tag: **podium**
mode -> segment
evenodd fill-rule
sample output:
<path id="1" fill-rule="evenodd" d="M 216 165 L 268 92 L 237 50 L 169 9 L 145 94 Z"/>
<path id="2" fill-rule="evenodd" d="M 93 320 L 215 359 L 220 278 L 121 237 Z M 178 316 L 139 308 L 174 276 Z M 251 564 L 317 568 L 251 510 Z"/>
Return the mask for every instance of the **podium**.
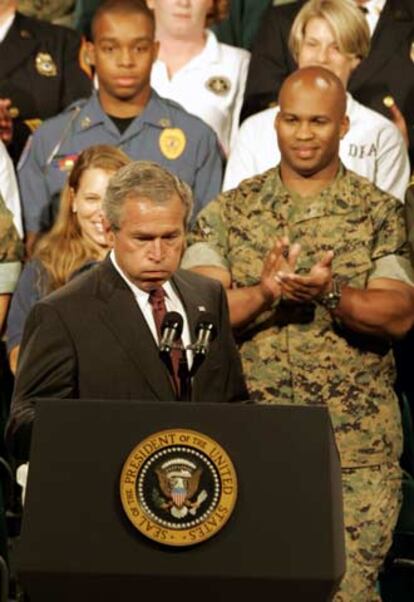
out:
<path id="1" fill-rule="evenodd" d="M 328 412 L 322 407 L 206 403 L 63 400 L 39 400 L 32 439 L 30 469 L 21 536 L 16 561 L 19 577 L 32 602 L 109 602 L 146 599 L 182 602 L 183 596 L 203 602 L 220 602 L 241 599 L 319 602 L 331 600 L 345 571 L 345 560 L 340 466 Z M 216 535 L 197 545 L 175 548 L 164 546 L 143 536 L 127 518 L 120 501 L 119 480 L 125 460 L 137 444 L 153 433 L 172 428 L 185 428 L 200 432 L 217 441 L 231 458 L 237 474 L 238 495 L 234 511 L 226 524 Z"/>

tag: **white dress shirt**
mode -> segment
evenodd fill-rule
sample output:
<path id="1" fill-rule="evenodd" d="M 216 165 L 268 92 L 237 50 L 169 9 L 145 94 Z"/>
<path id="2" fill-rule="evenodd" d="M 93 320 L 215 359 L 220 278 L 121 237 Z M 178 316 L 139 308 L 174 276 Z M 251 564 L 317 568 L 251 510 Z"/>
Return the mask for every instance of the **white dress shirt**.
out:
<path id="1" fill-rule="evenodd" d="M 0 44 L 4 40 L 10 28 L 11 27 L 15 17 L 15 13 L 13 13 L 1 24 L 0 25 Z"/>
<path id="2" fill-rule="evenodd" d="M 110 253 L 110 258 L 115 268 L 125 282 L 131 290 L 157 346 L 159 342 L 156 325 L 153 315 L 152 307 L 149 300 L 149 293 L 139 288 L 129 280 L 117 263 L 113 249 Z M 179 297 L 175 291 L 170 281 L 166 281 L 162 287 L 165 293 L 165 303 L 167 311 L 176 311 L 183 317 L 183 329 L 181 337 L 184 348 L 191 344 L 190 330 L 188 320 L 185 309 Z M 186 354 L 188 366 L 191 367 L 193 358 L 193 353 L 187 350 Z"/>
<path id="3" fill-rule="evenodd" d="M 386 0 L 369 0 L 360 5 L 365 9 L 365 16 L 369 27 L 371 38 L 373 34 L 378 22 L 381 13 L 385 6 Z"/>

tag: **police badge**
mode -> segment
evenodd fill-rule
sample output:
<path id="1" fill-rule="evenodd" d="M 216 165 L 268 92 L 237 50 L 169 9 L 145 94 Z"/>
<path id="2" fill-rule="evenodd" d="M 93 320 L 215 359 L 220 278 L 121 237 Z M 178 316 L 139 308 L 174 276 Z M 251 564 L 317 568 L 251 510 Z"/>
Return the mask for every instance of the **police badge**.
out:
<path id="1" fill-rule="evenodd" d="M 206 85 L 207 89 L 217 95 L 222 96 L 227 95 L 231 87 L 231 83 L 228 77 L 222 76 L 213 76 L 207 80 Z"/>
<path id="2" fill-rule="evenodd" d="M 159 137 L 159 146 L 162 153 L 167 159 L 174 160 L 180 157 L 184 151 L 186 146 L 186 138 L 185 134 L 181 128 L 175 128 L 165 127 Z"/>
<path id="3" fill-rule="evenodd" d="M 132 523 L 141 533 L 159 543 L 172 546 L 187 546 L 202 542 L 216 534 L 228 520 L 233 510 L 237 495 L 237 480 L 234 467 L 228 455 L 219 444 L 205 435 L 195 431 L 184 429 L 160 431 L 141 442 L 130 454 L 123 468 L 120 483 L 121 502 L 125 512 Z"/>
<path id="4" fill-rule="evenodd" d="M 57 67 L 52 57 L 49 53 L 45 53 L 39 52 L 35 58 L 35 66 L 38 73 L 43 76 L 48 77 L 53 77 L 57 76 Z"/>

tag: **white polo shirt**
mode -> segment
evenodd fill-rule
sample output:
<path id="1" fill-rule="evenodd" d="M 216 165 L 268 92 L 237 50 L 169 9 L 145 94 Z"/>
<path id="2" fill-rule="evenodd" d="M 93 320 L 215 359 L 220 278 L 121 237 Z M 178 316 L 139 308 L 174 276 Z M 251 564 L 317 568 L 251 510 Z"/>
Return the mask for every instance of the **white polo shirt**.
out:
<path id="1" fill-rule="evenodd" d="M 250 57 L 250 53 L 246 50 L 220 43 L 213 32 L 206 30 L 206 43 L 203 51 L 193 58 L 169 79 L 166 63 L 158 59 L 154 64 L 151 75 L 151 85 L 161 96 L 172 99 L 181 105 L 189 112 L 199 117 L 214 129 L 226 154 L 229 152 L 238 130 L 239 117 L 242 104 Z"/>
<path id="2" fill-rule="evenodd" d="M 367 178 L 383 190 L 404 201 L 405 192 L 409 181 L 410 169 L 407 150 L 398 128 L 387 118 L 357 102 L 351 95 L 347 92 L 347 113 L 350 120 L 350 130 L 341 141 L 339 153 L 341 160 L 347 168 Z M 223 190 L 228 190 L 235 187 L 244 179 L 265 171 L 280 162 L 280 154 L 274 127 L 274 123 L 278 108 L 274 107 L 253 115 L 243 123 L 229 157 L 224 179 Z"/>

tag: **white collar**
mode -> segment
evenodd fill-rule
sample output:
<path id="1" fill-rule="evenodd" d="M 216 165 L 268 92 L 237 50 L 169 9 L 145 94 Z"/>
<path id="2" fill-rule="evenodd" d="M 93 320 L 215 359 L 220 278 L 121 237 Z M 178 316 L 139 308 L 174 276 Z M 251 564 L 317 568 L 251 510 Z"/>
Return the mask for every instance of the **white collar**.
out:
<path id="1" fill-rule="evenodd" d="M 119 274 L 128 286 L 137 300 L 141 300 L 143 303 L 148 302 L 149 298 L 149 293 L 141 289 L 129 280 L 120 267 L 116 260 L 115 254 L 113 249 L 112 249 L 109 256 L 115 268 Z M 170 281 L 166 281 L 162 286 L 167 297 L 167 298 L 171 299 L 175 297 L 174 291 Z"/>
<path id="2" fill-rule="evenodd" d="M 4 23 L 0 25 L 0 42 L 2 42 L 5 38 L 14 21 L 16 13 L 13 13 L 8 17 Z"/>
<path id="3" fill-rule="evenodd" d="M 177 71 L 177 73 L 183 72 L 194 68 L 204 64 L 208 65 L 212 63 L 220 62 L 221 58 L 221 54 L 220 45 L 214 33 L 206 28 L 205 32 L 206 38 L 206 42 L 202 51 L 192 58 Z M 167 66 L 161 59 L 157 59 L 155 64 L 164 66 L 166 73 L 167 71 Z"/>
<path id="4" fill-rule="evenodd" d="M 369 0 L 360 6 L 367 9 L 368 13 L 374 14 L 378 16 L 379 16 L 382 11 L 384 8 L 386 1 L 387 0 Z"/>

